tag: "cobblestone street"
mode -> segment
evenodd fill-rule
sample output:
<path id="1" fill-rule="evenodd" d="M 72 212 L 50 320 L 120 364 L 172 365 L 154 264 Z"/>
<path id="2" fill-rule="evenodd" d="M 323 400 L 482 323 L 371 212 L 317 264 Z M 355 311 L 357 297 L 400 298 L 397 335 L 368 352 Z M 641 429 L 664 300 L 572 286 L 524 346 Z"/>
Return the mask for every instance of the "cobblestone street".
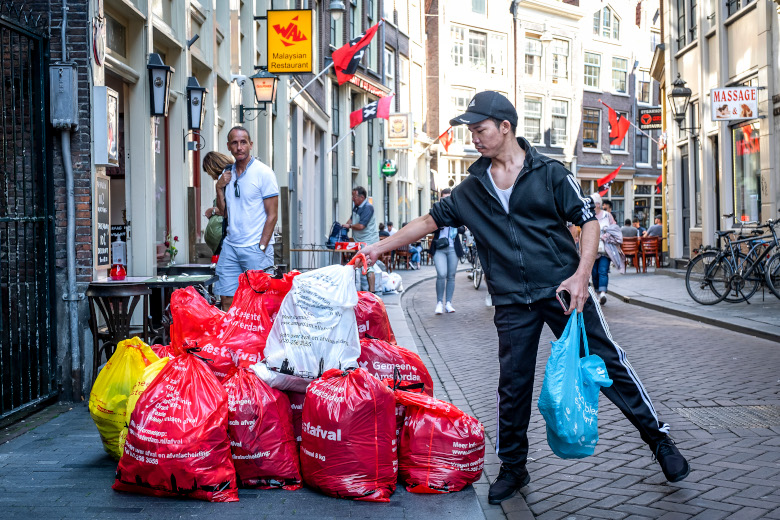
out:
<path id="1" fill-rule="evenodd" d="M 623 303 L 611 297 L 604 308 L 613 336 L 624 349 L 650 395 L 660 417 L 671 425 L 671 435 L 692 465 L 691 475 L 681 483 L 669 484 L 629 421 L 603 396 L 600 401 L 599 428 L 600 440 L 594 456 L 579 460 L 563 460 L 552 454 L 546 442 L 545 425 L 536 405 L 553 336 L 546 327 L 542 336 L 537 362 L 533 411 L 529 431 L 531 484 L 521 491 L 527 504 L 517 497 L 498 506 L 487 506 L 487 478 L 475 485 L 487 518 L 516 518 L 569 519 L 737 519 L 780 518 L 780 344 Z M 435 315 L 435 281 L 423 281 L 406 292 L 403 300 L 412 333 L 418 336 L 422 354 L 435 366 L 442 385 L 455 404 L 476 415 L 484 423 L 492 445 L 496 434 L 497 337 L 492 321 L 494 308 L 485 306 L 486 286 L 476 292 L 464 272 L 459 272 L 454 299 L 455 314 Z M 500 464 L 494 452 L 486 458 L 486 476 L 492 481 Z"/>

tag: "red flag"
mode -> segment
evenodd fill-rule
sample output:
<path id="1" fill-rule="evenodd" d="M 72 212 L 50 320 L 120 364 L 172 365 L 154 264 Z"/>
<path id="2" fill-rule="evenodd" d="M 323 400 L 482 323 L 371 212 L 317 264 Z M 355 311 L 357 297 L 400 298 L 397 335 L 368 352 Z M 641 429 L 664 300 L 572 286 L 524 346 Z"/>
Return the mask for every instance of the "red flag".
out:
<path id="1" fill-rule="evenodd" d="M 445 149 L 445 152 L 448 152 L 449 147 L 452 143 L 454 139 L 452 129 L 452 125 L 448 129 L 437 138 Z"/>
<path id="2" fill-rule="evenodd" d="M 660 194 L 661 193 L 662 179 L 662 175 L 663 174 L 659 175 L 656 181 L 656 188 L 655 192 L 656 194 Z"/>
<path id="3" fill-rule="evenodd" d="M 332 53 L 332 58 L 339 86 L 348 81 L 356 72 L 359 64 L 364 54 L 364 50 L 370 43 L 383 21 L 371 27 L 363 34 L 353 39 Z"/>
<path id="4" fill-rule="evenodd" d="M 610 131 L 609 135 L 610 139 L 610 144 L 618 146 L 621 144 L 630 126 L 630 122 L 625 116 L 617 114 L 612 108 L 607 105 L 608 111 L 608 115 L 610 126 Z"/>
<path id="5" fill-rule="evenodd" d="M 394 94 L 390 94 L 389 96 L 386 96 L 365 106 L 361 109 L 354 111 L 350 113 L 350 127 L 353 128 L 365 121 L 376 118 L 389 119 L 390 105 Z"/>
<path id="6" fill-rule="evenodd" d="M 622 162 L 616 170 L 598 180 L 597 183 L 599 193 L 602 197 L 607 194 L 612 182 L 616 177 L 623 164 Z"/>

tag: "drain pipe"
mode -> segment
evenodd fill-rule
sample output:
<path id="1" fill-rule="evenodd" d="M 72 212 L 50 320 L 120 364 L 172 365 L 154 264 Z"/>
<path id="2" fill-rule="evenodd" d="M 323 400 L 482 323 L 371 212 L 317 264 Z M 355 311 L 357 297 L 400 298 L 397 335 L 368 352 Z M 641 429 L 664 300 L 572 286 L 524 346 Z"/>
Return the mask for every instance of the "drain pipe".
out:
<path id="1" fill-rule="evenodd" d="M 73 401 L 79 401 L 82 392 L 81 357 L 78 317 L 78 302 L 84 298 L 78 293 L 76 271 L 76 232 L 74 180 L 71 151 L 71 130 L 78 127 L 78 112 L 76 102 L 77 69 L 74 64 L 67 64 L 66 41 L 67 19 L 68 8 L 66 0 L 62 0 L 61 46 L 61 63 L 53 65 L 50 79 L 55 88 L 51 88 L 52 104 L 52 121 L 54 128 L 61 130 L 61 149 L 63 165 L 65 173 L 67 226 L 66 233 L 67 294 L 62 297 L 68 305 L 72 390 Z"/>

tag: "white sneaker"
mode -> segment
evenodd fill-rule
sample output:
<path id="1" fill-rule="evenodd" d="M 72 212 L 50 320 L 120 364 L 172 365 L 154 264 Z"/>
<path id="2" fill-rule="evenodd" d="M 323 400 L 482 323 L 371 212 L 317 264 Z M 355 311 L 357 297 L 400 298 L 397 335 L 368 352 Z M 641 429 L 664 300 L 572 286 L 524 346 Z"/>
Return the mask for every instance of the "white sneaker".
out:
<path id="1" fill-rule="evenodd" d="M 451 302 L 447 302 L 445 306 L 445 308 L 448 313 L 452 313 L 456 311 L 455 310 L 452 305 Z"/>
<path id="2" fill-rule="evenodd" d="M 601 291 L 599 295 L 599 302 L 602 306 L 603 305 L 606 303 L 607 299 L 606 293 L 605 291 Z"/>
<path id="3" fill-rule="evenodd" d="M 436 306 L 435 310 L 435 314 L 439 315 L 443 314 L 444 310 L 443 302 L 439 301 Z"/>

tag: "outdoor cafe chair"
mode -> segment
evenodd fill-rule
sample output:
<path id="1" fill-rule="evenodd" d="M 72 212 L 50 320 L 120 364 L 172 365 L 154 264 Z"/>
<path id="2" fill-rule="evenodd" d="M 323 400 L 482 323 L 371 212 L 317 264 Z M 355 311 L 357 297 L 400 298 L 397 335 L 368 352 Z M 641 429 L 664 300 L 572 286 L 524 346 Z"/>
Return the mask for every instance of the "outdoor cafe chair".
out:
<path id="1" fill-rule="evenodd" d="M 90 312 L 89 325 L 93 338 L 93 367 L 92 378 L 93 384 L 104 353 L 107 362 L 115 351 L 119 342 L 137 335 L 141 334 L 144 342 L 148 343 L 149 329 L 148 321 L 150 288 L 142 283 L 105 283 L 91 283 L 86 292 Z M 139 326 L 131 326 L 131 319 L 137 304 L 143 300 L 143 324 Z M 98 318 L 98 310 L 104 324 L 99 326 Z"/>
<path id="2" fill-rule="evenodd" d="M 410 264 L 412 253 L 407 245 L 398 248 L 394 251 L 395 259 L 395 268 L 398 268 L 398 263 L 405 263 L 406 269 L 412 269 Z"/>
<path id="3" fill-rule="evenodd" d="M 638 274 L 640 271 L 640 256 L 639 237 L 624 237 L 621 247 L 627 261 L 630 259 Z"/>
<path id="4" fill-rule="evenodd" d="M 643 272 L 647 273 L 647 262 L 648 258 L 654 259 L 654 267 L 658 269 L 659 263 L 659 238 L 654 236 L 640 238 L 640 247 L 642 254 L 643 268 Z"/>

